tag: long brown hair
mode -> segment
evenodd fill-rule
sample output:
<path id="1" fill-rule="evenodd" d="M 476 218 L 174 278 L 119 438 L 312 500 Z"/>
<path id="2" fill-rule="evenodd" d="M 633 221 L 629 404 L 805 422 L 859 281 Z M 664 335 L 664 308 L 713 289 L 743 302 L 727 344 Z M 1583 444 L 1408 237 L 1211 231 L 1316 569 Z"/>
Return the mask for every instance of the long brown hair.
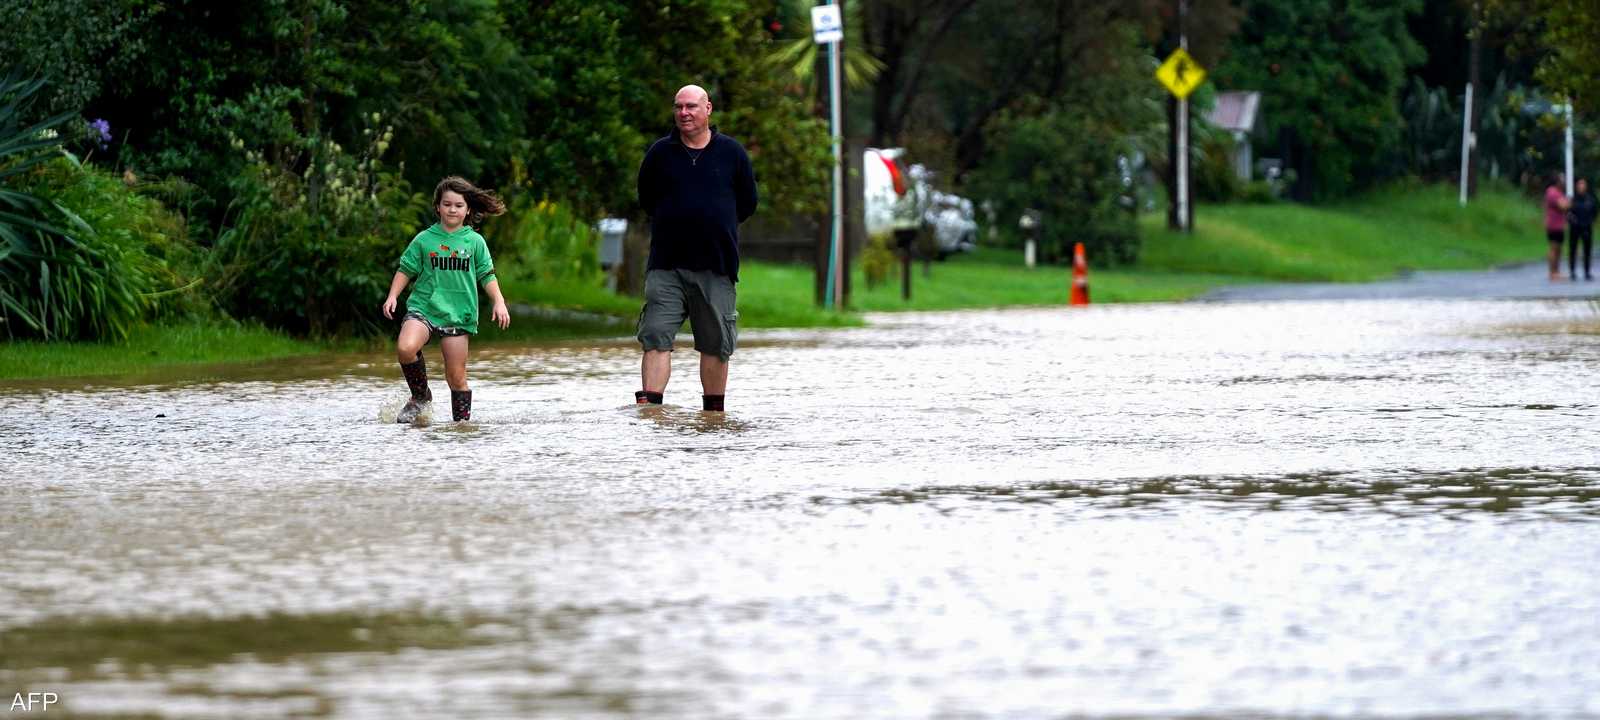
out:
<path id="1" fill-rule="evenodd" d="M 480 226 L 485 217 L 502 215 L 506 210 L 506 206 L 493 190 L 479 189 L 461 176 L 448 176 L 439 182 L 434 191 L 432 207 L 436 213 L 444 192 L 452 191 L 461 195 L 467 204 L 469 212 L 466 224 L 475 227 Z"/>

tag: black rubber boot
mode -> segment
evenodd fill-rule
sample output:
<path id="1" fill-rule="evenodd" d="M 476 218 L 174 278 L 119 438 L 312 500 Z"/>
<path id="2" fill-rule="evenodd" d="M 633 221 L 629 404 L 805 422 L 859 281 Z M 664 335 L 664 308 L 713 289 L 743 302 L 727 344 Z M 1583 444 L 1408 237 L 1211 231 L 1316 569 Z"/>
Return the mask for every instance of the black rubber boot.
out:
<path id="1" fill-rule="evenodd" d="M 471 420 L 472 391 L 468 390 L 464 391 L 451 390 L 452 419 L 457 422 L 464 421 Z"/>
<path id="2" fill-rule="evenodd" d="M 635 392 L 636 404 L 644 404 L 659 405 L 664 402 L 664 393 L 660 392 L 653 392 L 641 390 Z"/>
<path id="3" fill-rule="evenodd" d="M 725 395 L 719 394 L 717 395 L 703 394 L 703 411 L 715 411 L 720 412 L 724 411 L 724 405 Z"/>
<path id="4" fill-rule="evenodd" d="M 396 416 L 396 423 L 408 424 L 413 422 L 421 412 L 423 404 L 432 402 L 432 394 L 427 382 L 426 366 L 423 354 L 419 351 L 414 361 L 400 365 L 405 379 L 411 392 L 411 397 Z"/>

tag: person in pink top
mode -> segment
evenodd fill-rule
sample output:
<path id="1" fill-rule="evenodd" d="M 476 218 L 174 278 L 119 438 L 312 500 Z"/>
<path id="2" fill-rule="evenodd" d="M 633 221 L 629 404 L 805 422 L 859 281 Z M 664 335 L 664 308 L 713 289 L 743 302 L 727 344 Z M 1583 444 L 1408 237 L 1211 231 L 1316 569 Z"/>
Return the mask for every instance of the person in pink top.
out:
<path id="1" fill-rule="evenodd" d="M 1570 206 L 1570 201 L 1560 188 L 1564 183 L 1564 175 L 1558 172 L 1552 174 L 1545 192 L 1544 204 L 1545 216 L 1545 226 L 1548 242 L 1548 250 L 1547 255 L 1550 281 L 1560 281 L 1559 264 L 1566 226 L 1566 212 Z"/>

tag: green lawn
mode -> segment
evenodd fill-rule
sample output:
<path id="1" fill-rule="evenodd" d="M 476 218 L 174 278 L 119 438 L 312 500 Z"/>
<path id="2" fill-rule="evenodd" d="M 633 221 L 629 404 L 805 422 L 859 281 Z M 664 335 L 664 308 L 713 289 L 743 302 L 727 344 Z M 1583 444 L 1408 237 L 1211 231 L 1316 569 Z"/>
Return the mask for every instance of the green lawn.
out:
<path id="1" fill-rule="evenodd" d="M 187 323 L 173 326 L 148 326 L 135 331 L 125 344 L 22 341 L 0 342 L 0 379 L 71 376 L 126 373 L 161 366 L 248 361 L 318 354 L 357 345 L 356 341 L 335 344 L 294 339 L 260 327 L 222 323 Z"/>
<path id="2" fill-rule="evenodd" d="M 1404 270 L 1486 268 L 1509 262 L 1538 260 L 1545 249 L 1536 204 L 1506 189 L 1488 190 L 1464 210 L 1451 187 L 1399 185 L 1374 194 L 1333 205 L 1313 207 L 1293 204 L 1199 206 L 1192 236 L 1167 231 L 1162 213 L 1140 218 L 1144 249 L 1137 266 L 1108 269 L 1090 257 L 1089 290 L 1094 303 L 1172 301 L 1193 298 L 1217 287 L 1263 281 L 1363 281 L 1384 278 Z M 914 265 L 912 301 L 901 301 L 899 270 L 880 286 L 869 288 L 857 269 L 849 313 L 828 312 L 813 305 L 813 270 L 809 267 L 745 261 L 738 289 L 742 328 L 838 326 L 861 325 L 857 311 L 939 310 L 1067 303 L 1070 268 L 1059 266 L 1024 268 L 1020 251 L 984 248 L 932 264 L 929 276 L 920 262 Z M 390 339 L 325 343 L 296 340 L 260 328 L 228 324 L 186 324 L 140 330 L 127 344 L 0 342 L 0 379 L 120 373 L 166 365 L 254 360 L 321 353 Z M 508 331 L 483 323 L 482 342 L 509 342 L 559 338 L 631 335 L 641 301 L 589 285 L 532 282 L 507 271 L 500 284 L 510 303 L 535 306 L 536 316 L 518 315 Z"/>
<path id="3" fill-rule="evenodd" d="M 1165 229 L 1164 214 L 1142 217 L 1141 229 L 1145 242 L 1139 269 L 1187 273 L 1235 274 L 1270 280 L 1317 281 L 1366 281 L 1384 278 L 1403 270 L 1488 268 L 1502 263 L 1538 260 L 1546 249 L 1535 203 L 1507 190 L 1485 191 L 1466 208 L 1460 208 L 1455 190 L 1444 186 L 1394 186 L 1385 192 L 1322 208 L 1290 204 L 1201 206 L 1196 210 L 1195 231 L 1189 238 Z"/>
<path id="4" fill-rule="evenodd" d="M 1065 305 L 1069 296 L 1071 269 L 1066 266 L 1040 266 L 1025 268 L 1022 251 L 987 248 L 928 265 L 927 270 L 922 262 L 913 263 L 911 302 L 902 301 L 901 278 L 897 272 L 886 282 L 870 289 L 858 272 L 853 277 L 851 308 L 868 311 L 940 310 L 1028 305 Z M 1105 270 L 1091 266 L 1088 278 L 1092 302 L 1134 302 L 1173 301 L 1191 298 L 1221 285 L 1251 282 L 1252 278 L 1176 272 L 1121 269 Z"/>
<path id="5" fill-rule="evenodd" d="M 1147 214 L 1139 219 L 1144 248 L 1137 266 L 1106 269 L 1090 258 L 1089 291 L 1093 302 L 1138 302 L 1186 300 L 1223 286 L 1272 281 L 1368 281 L 1388 277 L 1405 270 L 1489 268 L 1503 263 L 1538 260 L 1545 249 L 1536 206 L 1508 189 L 1486 190 L 1465 209 L 1459 206 L 1455 189 L 1443 186 L 1397 185 L 1380 192 L 1334 205 L 1315 207 L 1288 203 L 1249 205 L 1200 205 L 1192 235 L 1166 230 L 1164 213 Z M 911 302 L 902 301 L 899 270 L 885 283 L 869 289 L 859 271 L 853 274 L 852 309 L 871 311 L 920 310 L 1066 304 L 1071 270 L 1063 266 L 1024 268 L 1021 251 L 983 248 L 933 265 L 929 276 L 919 261 L 913 269 Z M 809 267 L 760 276 L 788 296 L 811 291 Z M 769 291 L 761 285 L 741 283 L 741 299 Z"/>

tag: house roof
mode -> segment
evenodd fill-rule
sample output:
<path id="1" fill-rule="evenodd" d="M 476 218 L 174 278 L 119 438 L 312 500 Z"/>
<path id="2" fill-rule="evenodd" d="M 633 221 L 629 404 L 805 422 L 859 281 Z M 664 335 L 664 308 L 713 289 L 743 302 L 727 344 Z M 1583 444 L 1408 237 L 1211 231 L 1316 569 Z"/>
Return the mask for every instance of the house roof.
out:
<path id="1" fill-rule="evenodd" d="M 1214 125 L 1225 130 L 1249 133 L 1254 130 L 1260 101 L 1260 92 L 1252 91 L 1230 91 L 1217 93 L 1215 106 L 1207 113 L 1207 120 Z"/>

